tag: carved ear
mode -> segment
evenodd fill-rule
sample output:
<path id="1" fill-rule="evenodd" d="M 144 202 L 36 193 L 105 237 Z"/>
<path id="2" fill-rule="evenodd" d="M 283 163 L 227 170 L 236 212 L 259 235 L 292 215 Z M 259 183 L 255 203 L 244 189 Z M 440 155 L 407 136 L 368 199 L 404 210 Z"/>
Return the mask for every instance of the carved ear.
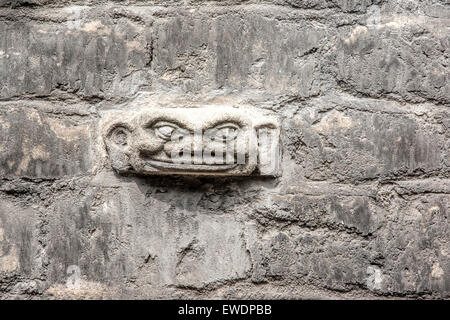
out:
<path id="1" fill-rule="evenodd" d="M 279 143 L 280 137 L 280 130 L 278 126 L 274 123 L 266 123 L 268 124 L 261 125 L 256 128 L 257 137 L 258 145 L 258 167 L 260 175 L 277 176 L 280 174 L 281 152 Z"/>
<path id="2" fill-rule="evenodd" d="M 129 158 L 130 156 L 131 141 L 132 127 L 125 123 L 116 123 L 110 127 L 104 139 L 111 163 L 111 165 L 116 171 L 121 172 L 128 171 L 131 167 Z"/>

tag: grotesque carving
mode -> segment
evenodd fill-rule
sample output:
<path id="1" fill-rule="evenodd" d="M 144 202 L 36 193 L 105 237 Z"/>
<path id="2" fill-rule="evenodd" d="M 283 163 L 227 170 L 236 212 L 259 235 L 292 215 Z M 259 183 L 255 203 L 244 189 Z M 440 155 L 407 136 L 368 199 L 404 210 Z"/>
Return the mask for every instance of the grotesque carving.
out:
<path id="1" fill-rule="evenodd" d="M 133 111 L 113 113 L 103 124 L 103 137 L 112 166 L 118 173 L 131 172 L 142 174 L 183 174 L 206 175 L 278 175 L 280 155 L 279 142 L 279 124 L 276 118 L 252 107 L 213 106 L 195 107 L 159 107 L 155 106 Z"/>

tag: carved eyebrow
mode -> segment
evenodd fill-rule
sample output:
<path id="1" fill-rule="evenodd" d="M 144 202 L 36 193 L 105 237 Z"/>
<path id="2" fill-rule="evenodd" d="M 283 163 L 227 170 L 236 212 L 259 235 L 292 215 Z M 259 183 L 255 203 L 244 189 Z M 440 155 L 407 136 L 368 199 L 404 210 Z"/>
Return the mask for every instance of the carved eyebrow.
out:
<path id="1" fill-rule="evenodd" d="M 160 117 L 156 118 L 151 120 L 152 121 L 147 122 L 142 126 L 146 128 L 151 128 L 156 124 L 160 122 L 163 124 L 164 123 L 167 125 L 172 124 L 177 126 L 178 127 L 182 128 L 187 129 L 186 126 L 179 121 L 178 120 L 165 117 Z"/>
<path id="2" fill-rule="evenodd" d="M 239 119 L 233 118 L 229 118 L 231 119 L 222 119 L 215 121 L 210 124 L 207 125 L 207 129 L 211 129 L 216 127 L 220 125 L 224 125 L 229 123 L 237 126 L 240 128 L 241 128 L 245 125 Z"/>
<path id="3" fill-rule="evenodd" d="M 276 124 L 275 124 L 271 122 L 266 122 L 268 123 L 263 123 L 256 126 L 255 125 L 255 129 L 263 129 L 261 128 L 275 129 L 277 128 Z"/>

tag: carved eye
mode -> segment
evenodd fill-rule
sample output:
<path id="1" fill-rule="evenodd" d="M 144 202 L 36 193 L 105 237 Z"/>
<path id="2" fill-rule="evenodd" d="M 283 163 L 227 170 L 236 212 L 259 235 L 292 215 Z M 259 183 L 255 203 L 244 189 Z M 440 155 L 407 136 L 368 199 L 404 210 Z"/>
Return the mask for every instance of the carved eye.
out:
<path id="1" fill-rule="evenodd" d="M 170 138 L 170 137 L 175 129 L 174 127 L 168 126 L 164 126 L 156 128 L 156 131 L 159 136 L 163 138 Z"/>
<path id="2" fill-rule="evenodd" d="M 213 130 L 212 140 L 224 142 L 234 140 L 238 134 L 239 128 L 236 124 L 232 123 L 225 123 L 215 127 Z"/>
<path id="3" fill-rule="evenodd" d="M 153 127 L 157 136 L 165 140 L 167 140 L 171 139 L 173 134 L 174 134 L 175 130 L 179 129 L 180 128 L 176 125 L 168 122 L 157 122 Z"/>

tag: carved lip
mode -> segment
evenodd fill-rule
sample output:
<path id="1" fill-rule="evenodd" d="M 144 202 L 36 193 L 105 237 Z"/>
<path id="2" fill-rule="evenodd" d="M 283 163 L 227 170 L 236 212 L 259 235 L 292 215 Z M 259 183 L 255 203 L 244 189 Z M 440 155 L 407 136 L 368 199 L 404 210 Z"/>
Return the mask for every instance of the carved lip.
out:
<path id="1" fill-rule="evenodd" d="M 182 171 L 194 171 L 198 172 L 205 171 L 223 171 L 230 170 L 238 166 L 238 164 L 218 164 L 214 165 L 204 164 L 188 164 L 168 162 L 155 160 L 146 159 L 145 162 L 152 166 L 160 169 L 164 169 Z"/>

